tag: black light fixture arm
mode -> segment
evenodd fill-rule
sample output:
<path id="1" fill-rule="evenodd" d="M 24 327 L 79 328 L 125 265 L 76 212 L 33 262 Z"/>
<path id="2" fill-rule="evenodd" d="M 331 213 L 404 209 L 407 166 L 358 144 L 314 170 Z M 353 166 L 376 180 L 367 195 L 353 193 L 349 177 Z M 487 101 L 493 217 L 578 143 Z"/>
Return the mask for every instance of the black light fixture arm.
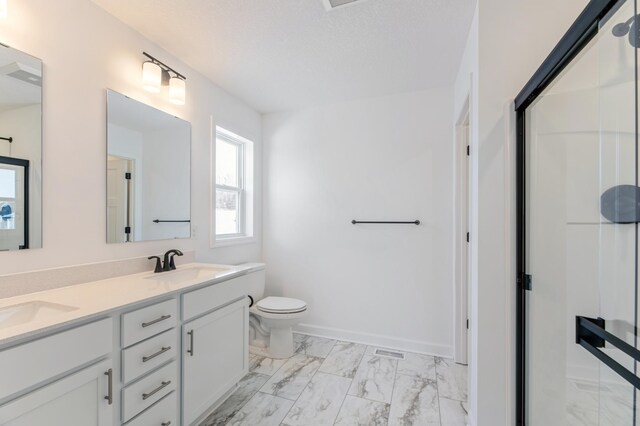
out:
<path id="1" fill-rule="evenodd" d="M 151 55 L 143 51 L 143 55 L 149 59 L 152 62 L 157 65 L 161 67 L 164 71 L 173 73 L 177 77 L 186 80 L 185 76 L 179 73 L 172 68 L 157 59 Z"/>
<path id="2" fill-rule="evenodd" d="M 11 143 L 13 142 L 13 138 L 11 137 L 0 137 L 0 140 L 9 141 L 7 142 Z"/>

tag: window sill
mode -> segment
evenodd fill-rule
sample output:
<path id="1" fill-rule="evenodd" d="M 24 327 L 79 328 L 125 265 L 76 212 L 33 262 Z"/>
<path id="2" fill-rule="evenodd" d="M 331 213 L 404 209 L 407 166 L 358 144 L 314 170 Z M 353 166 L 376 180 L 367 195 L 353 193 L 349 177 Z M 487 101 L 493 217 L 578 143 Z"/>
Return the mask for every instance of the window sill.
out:
<path id="1" fill-rule="evenodd" d="M 212 248 L 238 245 L 251 244 L 257 242 L 257 239 L 253 236 L 237 236 L 239 237 L 222 238 L 218 238 L 213 240 Z"/>

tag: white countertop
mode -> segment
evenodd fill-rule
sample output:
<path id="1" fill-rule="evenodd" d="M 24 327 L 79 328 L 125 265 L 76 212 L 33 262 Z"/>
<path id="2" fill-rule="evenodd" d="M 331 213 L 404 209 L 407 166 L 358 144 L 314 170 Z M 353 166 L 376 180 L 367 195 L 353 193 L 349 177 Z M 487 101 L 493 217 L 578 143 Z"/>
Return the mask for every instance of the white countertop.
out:
<path id="1" fill-rule="evenodd" d="M 37 319 L 10 327 L 3 327 L 0 322 L 0 347 L 57 328 L 84 321 L 93 317 L 103 316 L 111 312 L 142 302 L 149 302 L 159 298 L 217 283 L 264 268 L 264 264 L 253 263 L 236 266 L 199 263 L 181 265 L 174 271 L 159 273 L 148 272 L 124 276 L 70 286 L 8 298 L 0 299 L 0 310 L 7 307 L 32 302 L 45 302 L 71 306 L 78 309 L 60 313 L 45 319 Z M 171 274 L 194 268 L 212 269 L 206 271 L 197 278 L 182 280 L 169 280 Z"/>

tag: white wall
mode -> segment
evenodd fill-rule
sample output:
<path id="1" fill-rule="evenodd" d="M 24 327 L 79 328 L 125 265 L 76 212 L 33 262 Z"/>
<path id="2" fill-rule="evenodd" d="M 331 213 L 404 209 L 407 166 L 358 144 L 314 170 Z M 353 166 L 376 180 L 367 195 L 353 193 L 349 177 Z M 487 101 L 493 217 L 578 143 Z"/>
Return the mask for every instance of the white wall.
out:
<path id="1" fill-rule="evenodd" d="M 301 298 L 309 304 L 309 315 L 299 330 L 308 332 L 448 356 L 452 355 L 453 332 L 452 327 L 453 292 L 452 279 L 452 152 L 451 87 L 342 103 L 286 113 L 268 114 L 264 119 L 265 161 L 265 223 L 264 252 L 267 265 L 267 290 L 269 294 Z M 351 225 L 351 220 L 421 220 L 421 225 Z"/>
<path id="2" fill-rule="evenodd" d="M 242 246 L 209 248 L 211 123 L 222 126 L 256 143 L 257 176 L 261 175 L 261 118 L 259 114 L 194 71 L 178 59 L 164 51 L 87 0 L 64 0 L 54 1 L 23 0 L 12 2 L 8 18 L 0 26 L 0 41 L 42 59 L 44 64 L 43 207 L 43 249 L 0 254 L 0 274 L 66 265 L 157 254 L 169 248 L 196 249 L 198 260 L 231 263 L 261 260 L 260 222 L 261 186 L 257 185 L 256 242 Z M 105 241 L 106 151 L 106 88 L 112 89 L 192 122 L 192 219 L 196 235 L 195 239 L 107 245 Z M 161 95 L 146 93 L 141 86 L 142 51 L 150 52 L 187 76 L 187 104 L 181 107 L 170 104 L 165 93 Z"/>
<path id="3" fill-rule="evenodd" d="M 472 101 L 471 136 L 473 181 L 472 192 L 472 230 L 478 237 L 471 240 L 472 250 L 471 330 L 472 334 L 470 379 L 471 393 L 471 424 L 497 426 L 514 424 L 515 330 L 515 246 L 514 173 L 515 167 L 512 101 L 586 5 L 586 0 L 519 2 L 508 0 L 479 0 L 476 13 L 477 31 L 472 29 L 454 91 L 457 97 L 466 90 L 470 81 L 476 81 L 478 86 L 472 88 Z"/>

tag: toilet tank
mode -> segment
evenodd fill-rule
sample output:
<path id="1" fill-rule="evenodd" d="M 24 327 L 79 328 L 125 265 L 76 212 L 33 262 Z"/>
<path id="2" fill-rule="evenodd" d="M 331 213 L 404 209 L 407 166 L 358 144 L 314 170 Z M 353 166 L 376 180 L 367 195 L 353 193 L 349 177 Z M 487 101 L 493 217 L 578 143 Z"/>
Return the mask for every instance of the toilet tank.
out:
<path id="1" fill-rule="evenodd" d="M 256 302 L 260 300 L 264 297 L 265 285 L 265 280 L 266 272 L 264 268 L 258 270 L 250 272 L 246 275 L 248 279 L 249 284 L 248 293 L 254 300 Z"/>

